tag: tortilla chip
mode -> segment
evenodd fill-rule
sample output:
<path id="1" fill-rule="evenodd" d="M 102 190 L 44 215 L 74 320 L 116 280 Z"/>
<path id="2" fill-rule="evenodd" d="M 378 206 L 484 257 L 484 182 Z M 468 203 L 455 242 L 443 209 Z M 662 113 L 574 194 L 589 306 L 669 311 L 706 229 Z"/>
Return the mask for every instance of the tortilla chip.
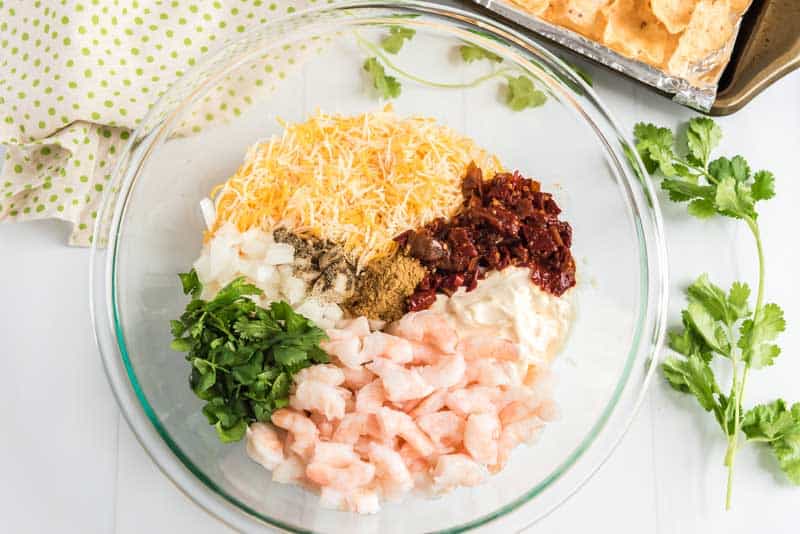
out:
<path id="1" fill-rule="evenodd" d="M 731 0 L 730 5 L 731 9 L 735 12 L 740 16 L 748 9 L 752 2 L 752 0 Z"/>
<path id="2" fill-rule="evenodd" d="M 687 26 L 698 0 L 651 0 L 651 9 L 656 18 L 660 20 L 671 34 L 676 34 L 682 32 Z"/>
<path id="3" fill-rule="evenodd" d="M 521 8 L 526 12 L 535 15 L 540 15 L 546 11 L 550 3 L 550 0 L 511 0 L 512 3 Z"/>
<path id="4" fill-rule="evenodd" d="M 550 7 L 543 18 L 553 23 L 572 30 L 592 39 L 597 40 L 602 36 L 605 20 L 602 10 L 610 4 L 612 0 L 550 0 Z"/>
<path id="5" fill-rule="evenodd" d="M 665 61 L 677 38 L 669 33 L 664 25 L 649 10 L 649 0 L 616 0 L 606 11 L 607 22 L 605 28 L 603 39 L 606 45 L 628 57 L 642 61 L 655 66 L 659 66 Z"/>
<path id="6" fill-rule="evenodd" d="M 700 0 L 693 13 L 689 23 L 680 38 L 678 44 L 667 65 L 667 70 L 672 74 L 690 80 L 702 75 L 712 68 L 720 59 L 730 51 L 730 42 L 734 34 L 739 16 L 730 9 L 730 0 Z"/>

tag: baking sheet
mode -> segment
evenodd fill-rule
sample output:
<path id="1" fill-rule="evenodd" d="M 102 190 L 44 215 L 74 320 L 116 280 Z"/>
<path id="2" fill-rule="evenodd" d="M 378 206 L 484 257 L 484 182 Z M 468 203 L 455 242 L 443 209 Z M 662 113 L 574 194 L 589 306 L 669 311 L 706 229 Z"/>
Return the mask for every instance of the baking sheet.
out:
<path id="1" fill-rule="evenodd" d="M 671 75 L 662 70 L 637 60 L 626 57 L 606 46 L 568 29 L 550 23 L 525 12 L 509 3 L 501 0 L 472 0 L 476 3 L 571 50 L 636 79 L 659 90 L 672 95 L 672 99 L 678 103 L 705 112 L 710 112 L 716 97 L 718 81 L 723 69 L 716 69 L 720 73 L 714 79 L 714 83 L 698 86 L 685 79 Z M 713 54 L 716 62 L 728 62 L 741 23 L 741 19 L 736 22 L 735 30 L 725 46 Z"/>

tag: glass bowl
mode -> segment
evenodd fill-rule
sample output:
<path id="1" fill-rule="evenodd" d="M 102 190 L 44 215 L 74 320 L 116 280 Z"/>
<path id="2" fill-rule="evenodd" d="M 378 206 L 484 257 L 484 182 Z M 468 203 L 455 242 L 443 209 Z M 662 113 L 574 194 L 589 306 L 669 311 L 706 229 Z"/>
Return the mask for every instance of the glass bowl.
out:
<path id="1" fill-rule="evenodd" d="M 550 512 L 585 482 L 606 459 L 629 426 L 656 365 L 655 351 L 663 336 L 667 276 L 660 213 L 650 185 L 640 180 L 642 165 L 592 90 L 572 69 L 526 35 L 503 24 L 457 8 L 419 2 L 339 4 L 277 20 L 224 45 L 180 79 L 158 101 L 133 134 L 121 157 L 95 235 L 100 235 L 108 224 L 108 242 L 98 240 L 93 251 L 91 300 L 96 335 L 109 380 L 122 411 L 144 448 L 167 476 L 198 504 L 239 531 L 270 529 L 357 533 L 457 532 L 496 522 L 501 533 L 525 527 Z M 187 387 L 188 366 L 182 355 L 170 350 L 169 320 L 178 316 L 185 304 L 176 274 L 187 269 L 199 253 L 204 226 L 198 202 L 235 171 L 250 144 L 281 131 L 278 119 L 301 121 L 316 110 L 352 114 L 383 107 L 361 65 L 381 50 L 377 45 L 397 25 L 417 31 L 396 56 L 382 52 L 387 74 L 399 79 L 403 93 L 391 103 L 398 115 L 429 115 L 471 137 L 499 157 L 505 166 L 540 180 L 543 190 L 553 192 L 573 230 L 579 283 L 572 293 L 577 311 L 568 342 L 554 365 L 559 419 L 547 426 L 536 445 L 517 449 L 506 468 L 482 486 L 459 490 L 438 499 L 409 498 L 401 503 L 387 503 L 377 515 L 365 516 L 322 509 L 316 496 L 297 487 L 272 483 L 267 473 L 245 456 L 243 444 L 222 445 L 200 411 L 201 403 Z M 502 69 L 505 74 L 527 76 L 547 97 L 543 105 L 519 111 L 509 109 L 506 77 L 486 74 Z M 458 48 L 468 42 L 502 57 L 502 64 L 486 60 L 465 63 Z"/>

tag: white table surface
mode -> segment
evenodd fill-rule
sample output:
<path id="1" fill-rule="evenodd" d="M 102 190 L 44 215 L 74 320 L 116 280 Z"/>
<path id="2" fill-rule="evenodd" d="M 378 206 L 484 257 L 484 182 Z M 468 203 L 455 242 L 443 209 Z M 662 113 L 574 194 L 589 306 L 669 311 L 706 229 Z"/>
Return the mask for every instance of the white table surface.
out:
<path id="1" fill-rule="evenodd" d="M 4 422 L 0 440 L 0 532 L 149 533 L 211 533 L 231 531 L 186 499 L 156 468 L 134 438 L 118 410 L 106 380 L 93 339 L 88 311 L 88 250 L 66 247 L 68 227 L 55 221 L 0 225 L 0 363 L 5 379 L 0 391 L 0 409 Z M 800 489 L 789 486 L 763 447 L 746 446 L 738 456 L 733 511 L 724 512 L 724 440 L 711 417 L 699 410 L 693 400 L 670 390 L 659 376 L 653 383 L 636 421 L 615 454 L 579 493 L 529 531 L 539 533 L 571 533 L 588 529 L 624 533 L 696 534 L 768 532 L 773 534 L 796 532 Z M 777 300 L 785 310 L 789 328 L 779 341 L 784 350 L 775 367 L 749 375 L 747 404 L 783 396 L 792 402 L 800 399 L 800 288 L 797 283 L 800 182 L 800 71 L 781 80 L 733 117 L 719 119 L 725 134 L 720 154 L 743 154 L 755 168 L 770 168 L 777 176 L 777 197 L 761 208 L 761 222 L 767 259 L 767 298 Z M 685 207 L 663 202 L 671 270 L 670 320 L 674 326 L 683 303 L 682 288 L 704 270 L 725 287 L 734 279 L 755 280 L 754 245 L 744 225 L 728 220 L 699 221 L 685 215 Z M 627 132 L 638 119 L 674 126 L 693 114 L 626 79 L 589 66 L 596 89 Z"/>

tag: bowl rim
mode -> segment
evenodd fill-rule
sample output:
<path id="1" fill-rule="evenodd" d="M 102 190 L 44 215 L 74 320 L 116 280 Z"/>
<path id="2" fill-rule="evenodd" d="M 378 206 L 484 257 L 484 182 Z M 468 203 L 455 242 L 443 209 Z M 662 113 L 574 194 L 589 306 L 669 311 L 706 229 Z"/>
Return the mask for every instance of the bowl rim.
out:
<path id="1" fill-rule="evenodd" d="M 567 77 L 589 96 L 606 125 L 594 123 L 579 103 L 574 104 L 585 124 L 594 127 L 605 143 L 606 155 L 614 161 L 632 202 L 639 241 L 641 278 L 639 312 L 626 363 L 608 405 L 573 452 L 542 481 L 510 502 L 485 515 L 439 532 L 462 532 L 483 526 L 523 507 L 573 467 L 598 438 L 617 407 L 634 363 L 644 356 L 648 367 L 622 428 L 589 470 L 547 510 L 535 517 L 527 526 L 549 514 L 580 489 L 606 461 L 624 436 L 635 418 L 657 365 L 657 352 L 664 338 L 668 280 L 666 251 L 660 207 L 651 182 L 642 178 L 646 173 L 638 156 L 592 89 L 561 60 L 530 35 L 523 34 L 505 23 L 466 9 L 419 0 L 384 2 L 367 0 L 327 5 L 301 11 L 244 33 L 240 38 L 211 53 L 192 70 L 198 71 L 224 53 L 227 47 L 246 42 L 275 24 L 318 14 L 376 9 L 412 14 L 417 13 L 470 25 L 502 40 L 502 46 L 507 52 L 519 48 L 546 61 L 558 78 Z M 116 261 L 120 227 L 139 170 L 164 133 L 163 127 L 152 133 L 147 127 L 162 118 L 157 115 L 160 106 L 176 88 L 174 84 L 156 103 L 130 138 L 114 169 L 112 183 L 122 186 L 108 188 L 95 224 L 94 236 L 101 235 L 107 221 L 111 221 L 108 254 L 102 251 L 102 242 L 97 238 L 92 245 L 90 265 L 90 308 L 95 338 L 109 383 L 122 413 L 139 442 L 158 467 L 179 490 L 205 510 L 233 528 L 254 525 L 237 520 L 247 514 L 259 524 L 294 532 L 309 531 L 259 513 L 229 494 L 206 476 L 182 451 L 159 421 L 140 386 L 127 351 L 116 301 Z M 629 169 L 609 145 L 608 136 L 620 143 Z M 642 227 L 641 212 L 646 214 L 651 225 L 649 237 Z M 642 206 L 633 192 L 639 186 L 648 205 Z M 642 347 L 647 327 L 651 323 L 649 346 Z M 343 19 L 328 24 L 348 24 Z M 190 70 L 184 78 L 192 79 Z"/>

